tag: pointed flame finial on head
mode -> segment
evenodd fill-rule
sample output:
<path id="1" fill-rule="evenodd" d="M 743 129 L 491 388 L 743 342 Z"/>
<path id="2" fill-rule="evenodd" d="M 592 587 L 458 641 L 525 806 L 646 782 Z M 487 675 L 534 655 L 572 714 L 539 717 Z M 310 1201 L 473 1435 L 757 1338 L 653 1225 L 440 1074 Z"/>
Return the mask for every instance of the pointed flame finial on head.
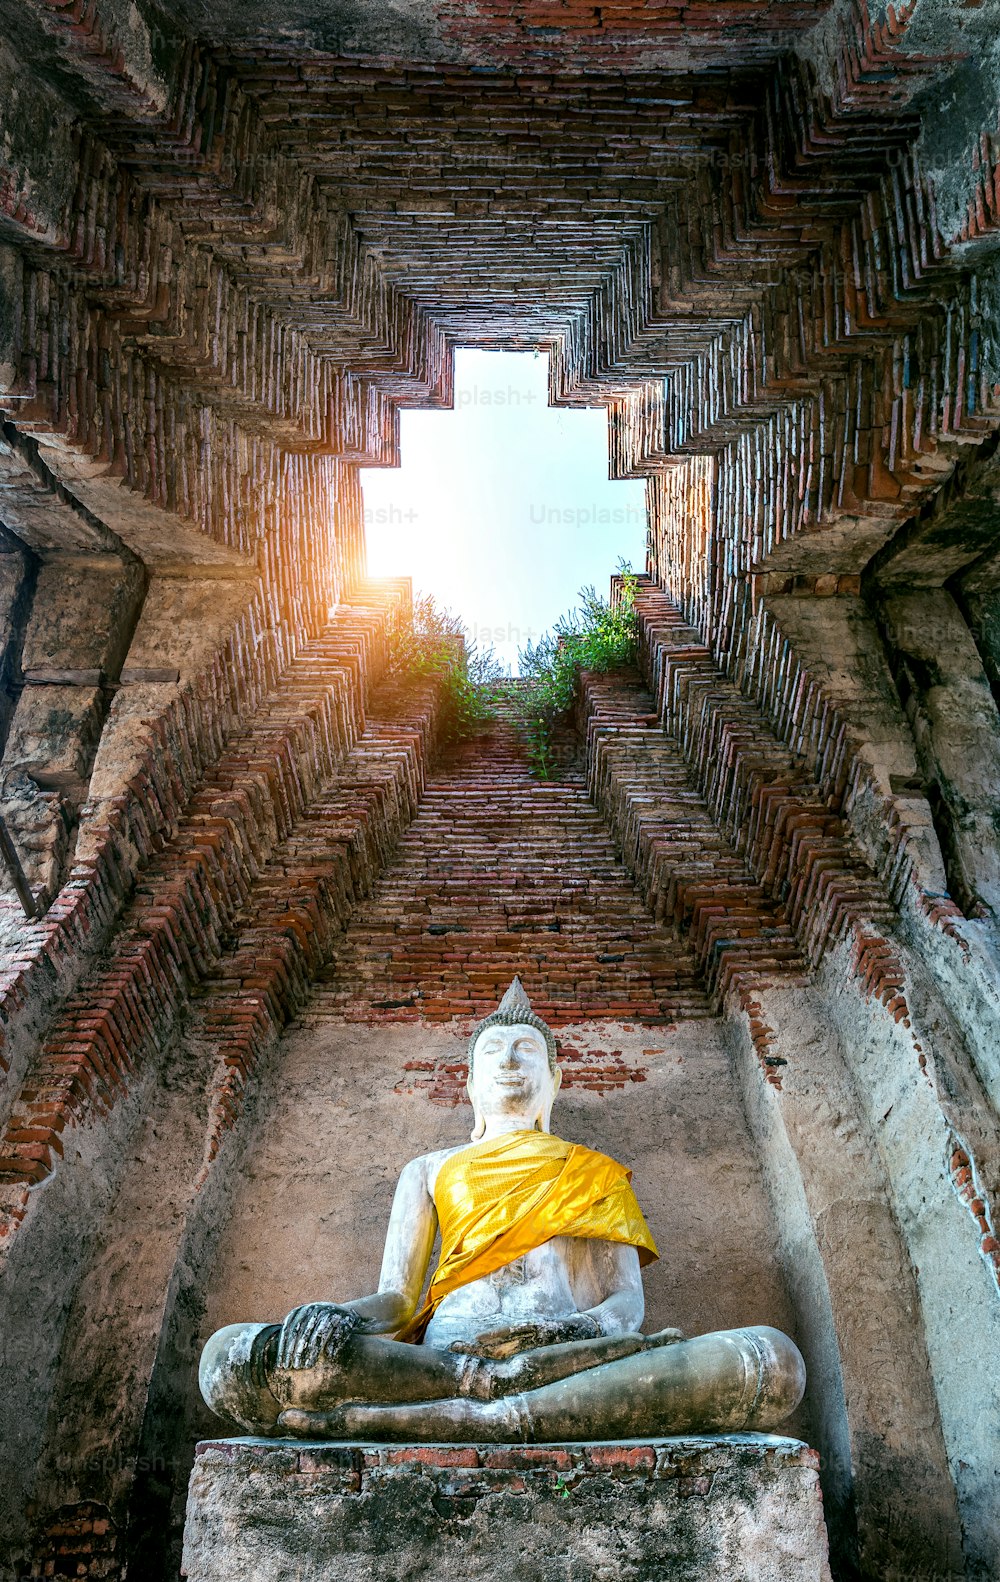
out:
<path id="1" fill-rule="evenodd" d="M 482 1020 L 473 1031 L 468 1046 L 468 1058 L 471 1069 L 475 1044 L 481 1033 L 491 1026 L 508 1026 L 524 1024 L 533 1027 L 543 1035 L 548 1053 L 550 1066 L 554 1071 L 556 1064 L 556 1044 L 554 1035 L 548 1026 L 532 1009 L 527 995 L 518 976 L 515 976 L 495 1011 Z"/>
<path id="2" fill-rule="evenodd" d="M 515 976 L 501 1000 L 498 1009 L 497 1015 L 512 1012 L 526 1012 L 531 1014 L 531 1007 L 529 999 L 523 988 L 519 977 Z"/>

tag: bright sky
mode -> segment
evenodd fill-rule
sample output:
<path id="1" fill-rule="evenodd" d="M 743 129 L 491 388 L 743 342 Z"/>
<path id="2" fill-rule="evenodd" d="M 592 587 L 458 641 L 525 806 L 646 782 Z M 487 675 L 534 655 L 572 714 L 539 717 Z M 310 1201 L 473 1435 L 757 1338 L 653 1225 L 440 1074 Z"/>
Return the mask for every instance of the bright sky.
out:
<path id="1" fill-rule="evenodd" d="M 471 641 L 493 648 L 507 670 L 517 673 L 517 652 L 576 604 L 579 587 L 592 583 L 604 597 L 620 556 L 641 571 L 645 560 L 645 493 L 643 481 L 609 481 L 606 410 L 547 407 L 548 355 L 467 350 L 456 351 L 454 411 L 401 413 L 401 466 L 397 469 L 362 469 L 370 575 L 412 575 L 415 592 L 427 592 L 464 619 Z"/>

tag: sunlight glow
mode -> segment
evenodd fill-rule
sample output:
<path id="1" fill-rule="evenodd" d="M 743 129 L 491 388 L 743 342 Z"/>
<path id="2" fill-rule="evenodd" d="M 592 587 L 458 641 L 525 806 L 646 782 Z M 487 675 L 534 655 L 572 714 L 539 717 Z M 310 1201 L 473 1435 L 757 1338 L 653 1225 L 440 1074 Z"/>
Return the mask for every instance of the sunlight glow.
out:
<path id="1" fill-rule="evenodd" d="M 561 409 L 547 407 L 548 355 L 457 350 L 453 412 L 401 412 L 401 466 L 397 469 L 362 469 L 369 574 L 412 576 L 415 592 L 428 592 L 464 619 L 471 641 L 494 648 L 504 667 L 516 674 L 518 650 L 550 628 L 562 613 L 575 605 L 579 587 L 592 583 L 605 598 L 619 557 L 640 571 L 644 566 L 646 522 L 644 483 L 640 480 L 613 482 L 608 479 L 607 415 L 603 408 Z"/>

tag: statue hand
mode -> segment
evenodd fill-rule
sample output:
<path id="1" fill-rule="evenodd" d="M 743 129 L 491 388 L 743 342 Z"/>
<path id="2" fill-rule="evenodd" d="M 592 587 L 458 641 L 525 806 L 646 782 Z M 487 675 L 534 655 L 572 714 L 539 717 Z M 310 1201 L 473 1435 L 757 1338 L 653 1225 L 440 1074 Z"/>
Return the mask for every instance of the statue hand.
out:
<path id="1" fill-rule="evenodd" d="M 362 1320 L 350 1309 L 331 1303 L 312 1303 L 297 1307 L 288 1314 L 282 1325 L 278 1343 L 277 1367 L 288 1369 L 302 1369 L 314 1367 L 322 1355 L 334 1360 L 353 1332 L 361 1326 Z"/>
<path id="2" fill-rule="evenodd" d="M 452 1343 L 449 1349 L 454 1352 L 492 1360 L 505 1360 L 522 1352 L 550 1345 L 595 1338 L 602 1333 L 596 1321 L 587 1314 L 575 1314 L 563 1319 L 544 1319 L 501 1327 L 483 1334 L 470 1341 L 457 1341 Z"/>

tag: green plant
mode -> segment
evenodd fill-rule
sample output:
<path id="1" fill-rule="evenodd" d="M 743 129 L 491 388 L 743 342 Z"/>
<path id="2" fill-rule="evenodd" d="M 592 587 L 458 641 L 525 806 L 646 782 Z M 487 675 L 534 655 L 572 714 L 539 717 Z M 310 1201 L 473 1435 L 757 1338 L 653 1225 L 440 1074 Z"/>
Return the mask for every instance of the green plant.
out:
<path id="1" fill-rule="evenodd" d="M 481 650 L 467 642 L 465 628 L 459 616 L 438 605 L 431 595 L 417 595 L 409 609 L 398 618 L 389 636 L 388 674 L 438 677 L 441 688 L 440 736 L 447 743 L 467 739 L 481 722 L 493 718 L 502 670 L 491 649 Z"/>
<path id="2" fill-rule="evenodd" d="M 566 720 L 574 704 L 579 677 L 582 671 L 609 671 L 635 662 L 637 647 L 637 621 L 635 607 L 637 579 L 628 562 L 620 561 L 618 595 L 613 603 L 598 596 L 592 585 L 579 590 L 580 607 L 559 618 L 553 629 L 518 654 L 522 682 L 509 692 L 517 718 L 527 738 L 529 761 L 539 778 L 549 779 L 554 768 L 553 737 L 558 726 Z"/>

